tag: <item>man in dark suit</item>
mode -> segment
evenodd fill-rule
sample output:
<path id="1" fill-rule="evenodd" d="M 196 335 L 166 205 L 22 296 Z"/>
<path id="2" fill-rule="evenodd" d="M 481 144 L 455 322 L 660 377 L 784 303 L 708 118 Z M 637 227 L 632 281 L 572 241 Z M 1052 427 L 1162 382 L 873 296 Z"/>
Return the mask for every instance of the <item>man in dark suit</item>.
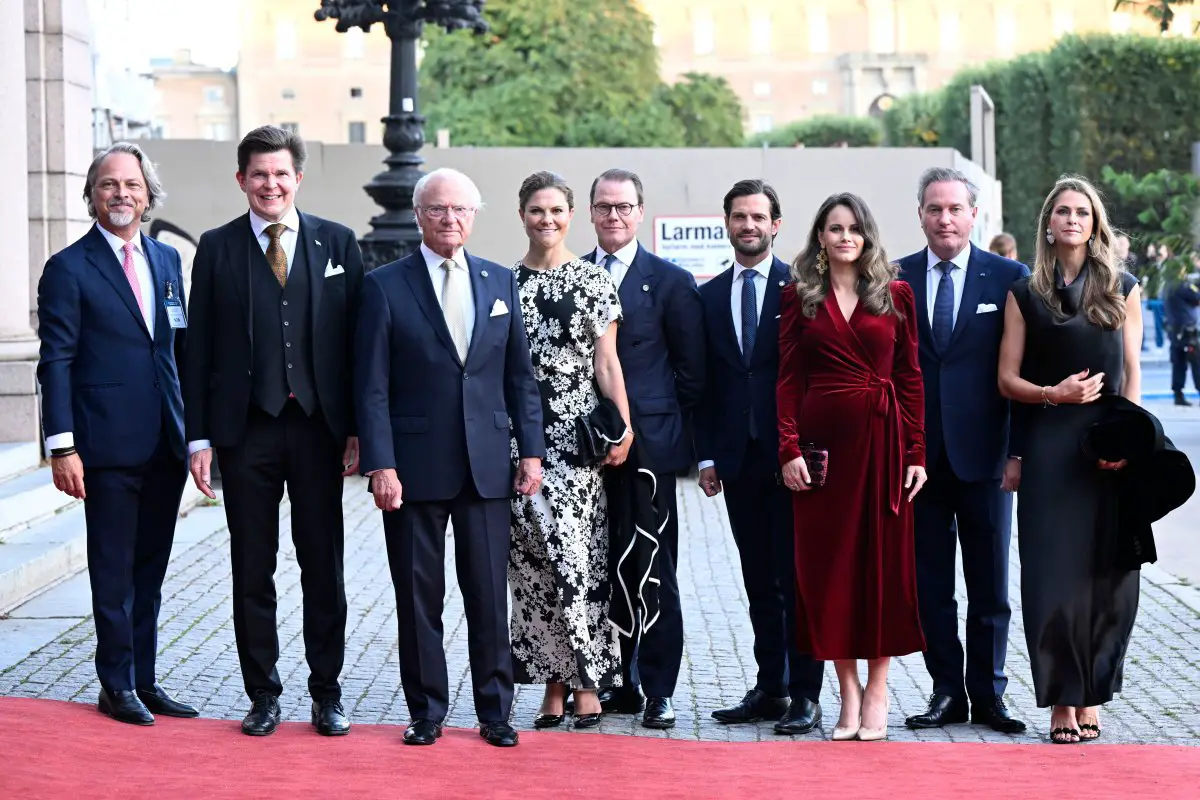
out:
<path id="1" fill-rule="evenodd" d="M 678 536 L 676 472 L 690 469 L 693 462 L 691 424 L 704 387 L 704 338 L 700 301 L 694 278 L 687 271 L 648 252 L 637 240 L 637 229 L 644 216 L 644 196 L 641 178 L 625 169 L 609 169 L 594 180 L 590 194 L 590 210 L 599 246 L 583 256 L 609 270 L 617 287 L 624 317 L 617 336 L 618 354 L 625 377 L 631 415 L 643 463 L 657 478 L 655 501 L 659 519 L 665 519 L 658 553 L 660 614 L 652 626 L 638 637 L 622 637 L 623 686 L 600 692 L 603 709 L 611 713 L 640 713 L 644 705 L 643 726 L 661 729 L 675 726 L 675 714 L 671 702 L 682 659 L 683 625 L 676 571 Z M 619 470 L 612 470 L 610 477 L 619 479 Z"/>
<path id="2" fill-rule="evenodd" d="M 118 143 L 96 156 L 88 171 L 83 191 L 89 214 L 97 222 L 86 235 L 48 260 L 39 283 L 38 307 L 43 426 L 51 456 L 55 487 L 84 502 L 89 573 L 97 641 L 95 662 L 100 683 L 99 709 L 120 722 L 153 725 L 154 714 L 195 718 L 197 710 L 170 697 L 156 682 L 157 617 L 186 475 L 183 412 L 178 366 L 182 361 L 187 323 L 180 258 L 176 250 L 141 234 L 140 225 L 165 196 L 152 164 L 136 144 Z"/>
<path id="3" fill-rule="evenodd" d="M 353 341 L 363 278 L 361 254 L 352 231 L 342 225 L 298 212 L 294 206 L 307 152 L 299 135 L 269 125 L 249 132 L 239 145 L 237 179 L 248 200 L 249 212 L 201 236 L 194 259 L 191 296 L 192 325 L 184 386 L 192 477 L 209 498 L 213 447 L 219 460 L 231 543 L 234 629 L 245 689 L 253 704 L 241 727 L 246 735 L 269 735 L 281 718 L 278 700 L 283 688 L 276 667 L 279 652 L 274 575 L 279 542 L 279 505 L 286 486 L 291 504 L 291 525 L 303 592 L 303 626 L 314 727 L 323 735 L 348 734 L 350 724 L 342 706 L 339 677 L 343 664 L 347 608 L 343 580 L 344 531 L 341 500 L 343 477 L 357 470 L 358 452 L 352 395 Z"/>
<path id="4" fill-rule="evenodd" d="M 927 644 L 925 662 L 934 684 L 927 711 L 907 718 L 910 728 L 931 728 L 969 720 L 1008 733 L 1022 732 L 1026 725 L 1010 715 L 1002 698 L 1008 682 L 1004 672 L 1011 612 L 1007 595 L 1012 499 L 1002 486 L 1009 450 L 1010 404 L 999 394 L 997 372 L 1004 309 L 1010 284 L 1029 272 L 1023 264 L 987 252 L 972 245 L 969 238 L 977 212 L 977 190 L 964 174 L 948 168 L 932 168 L 922 176 L 919 189 L 919 215 L 928 247 L 899 261 L 900 277 L 913 287 L 918 317 L 920 363 L 925 383 L 928 484 L 915 501 L 915 524 L 919 609 Z M 959 639 L 955 593 L 956 532 L 962 547 L 968 601 L 966 655 Z"/>
<path id="5" fill-rule="evenodd" d="M 696 438 L 700 486 L 709 498 L 723 492 L 730 524 L 739 552 L 754 638 L 754 655 L 759 669 L 756 684 L 737 705 L 711 713 L 721 723 L 743 723 L 775 719 L 778 734 L 808 734 L 821 723 L 819 700 L 824 665 L 797 651 L 795 637 L 795 593 L 792 495 L 779 481 L 776 391 L 780 297 L 790 279 L 787 265 L 772 254 L 772 245 L 781 223 L 780 201 L 773 187 L 758 179 L 738 181 L 724 197 L 726 228 L 735 256 L 734 265 L 701 286 L 707 359 L 705 396 L 697 411 Z"/>
<path id="6" fill-rule="evenodd" d="M 540 395 L 534 375 L 514 271 L 466 253 L 465 246 L 481 203 L 478 188 L 462 173 L 442 168 L 421 178 L 413 195 L 423 239 L 418 250 L 367 275 L 357 340 L 355 393 L 363 445 L 362 469 L 383 517 L 389 564 L 396 593 L 401 679 L 411 720 L 403 738 L 406 745 L 432 745 L 440 735 L 450 701 L 442 622 L 447 521 L 453 522 L 457 574 L 465 608 L 475 708 L 482 737 L 493 746 L 516 746 L 519 735 L 508 723 L 513 696 L 513 676 L 508 623 L 507 573 L 513 491 L 530 496 L 538 491 L 545 448 Z M 509 440 L 514 438 L 519 458 L 514 476 Z"/>

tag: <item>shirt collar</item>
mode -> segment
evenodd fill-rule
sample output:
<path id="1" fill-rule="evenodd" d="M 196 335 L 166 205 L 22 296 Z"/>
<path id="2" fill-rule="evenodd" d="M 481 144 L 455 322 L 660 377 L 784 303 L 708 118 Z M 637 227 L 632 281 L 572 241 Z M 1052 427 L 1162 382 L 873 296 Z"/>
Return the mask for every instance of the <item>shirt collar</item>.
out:
<path id="1" fill-rule="evenodd" d="M 736 281 L 742 274 L 748 270 L 752 270 L 757 273 L 765 279 L 769 279 L 770 274 L 770 270 L 773 264 L 773 255 L 769 248 L 759 262 L 750 267 L 746 267 L 735 261 L 733 279 Z"/>
<path id="2" fill-rule="evenodd" d="M 117 255 L 119 260 L 123 260 L 123 249 L 126 241 L 106 229 L 97 222 L 96 227 Z M 140 253 L 145 257 L 145 248 L 142 239 L 142 232 L 139 230 L 132 241 L 136 251 Z"/>
<path id="3" fill-rule="evenodd" d="M 972 248 L 969 243 L 950 261 L 956 268 L 960 268 L 965 271 L 968 266 Z M 942 260 L 929 248 L 927 248 L 927 269 L 931 273 Z"/>
<path id="4" fill-rule="evenodd" d="M 422 241 L 420 245 L 420 251 L 429 270 L 440 269 L 441 265 L 446 259 L 433 251 Z M 465 270 L 468 269 L 468 266 L 464 248 L 459 248 L 454 254 L 451 259 L 460 267 Z"/>
<path id="5" fill-rule="evenodd" d="M 625 267 L 631 267 L 638 251 L 638 242 L 636 238 L 613 254 Z M 608 254 L 602 247 L 597 246 L 596 251 L 597 259 L 597 263 L 603 266 L 605 259 Z"/>
<path id="6" fill-rule="evenodd" d="M 295 232 L 299 232 L 299 216 L 296 207 L 292 206 L 280 222 L 284 225 L 286 229 Z M 249 213 L 251 225 L 256 238 L 262 236 L 266 227 L 273 223 L 264 219 L 258 215 L 251 209 Z"/>

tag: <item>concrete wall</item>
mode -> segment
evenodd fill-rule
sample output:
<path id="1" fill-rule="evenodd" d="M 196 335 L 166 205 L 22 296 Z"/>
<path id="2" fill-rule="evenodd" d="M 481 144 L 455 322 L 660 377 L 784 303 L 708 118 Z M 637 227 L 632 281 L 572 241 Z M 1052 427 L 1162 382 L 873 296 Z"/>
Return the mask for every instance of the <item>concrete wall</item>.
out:
<path id="1" fill-rule="evenodd" d="M 848 190 L 862 195 L 877 217 L 889 256 L 898 257 L 925 245 L 917 219 L 916 185 L 922 170 L 935 165 L 958 167 L 971 174 L 984 190 L 976 237 L 983 242 L 1000 229 L 999 187 L 958 152 L 947 149 L 650 149 L 426 148 L 426 170 L 448 165 L 469 174 L 481 188 L 485 206 L 478 216 L 469 250 L 502 263 L 513 263 L 525 253 L 526 243 L 516 211 L 518 186 L 527 175 L 542 168 L 560 172 L 576 191 L 577 215 L 568 240 L 575 252 L 583 252 L 596 244 L 587 213 L 587 194 L 593 177 L 608 167 L 622 166 L 640 174 L 646 189 L 646 219 L 638 237 L 651 248 L 655 215 L 720 215 L 723 195 L 739 178 L 762 177 L 772 182 L 780 194 L 785 219 L 775 246 L 780 257 L 791 259 L 804 242 L 817 207 L 829 194 Z M 165 222 L 198 240 L 200 234 L 246 211 L 245 199 L 236 185 L 236 142 L 151 140 L 141 142 L 158 165 L 169 196 L 153 227 L 158 237 L 187 247 L 179 238 L 162 231 Z M 360 187 L 382 168 L 383 149 L 369 146 L 309 144 L 310 157 L 297 198 L 300 209 L 342 222 L 362 234 L 369 230 L 368 220 L 380 210 Z"/>

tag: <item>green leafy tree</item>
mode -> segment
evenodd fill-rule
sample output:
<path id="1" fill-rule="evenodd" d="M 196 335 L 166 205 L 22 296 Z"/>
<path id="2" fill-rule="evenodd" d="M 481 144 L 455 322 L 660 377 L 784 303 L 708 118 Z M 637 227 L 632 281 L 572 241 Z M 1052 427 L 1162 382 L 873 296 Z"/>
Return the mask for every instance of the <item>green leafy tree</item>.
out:
<path id="1" fill-rule="evenodd" d="M 1160 282 L 1176 278 L 1192 269 L 1192 254 L 1197 251 L 1196 244 L 1200 236 L 1197 226 L 1200 219 L 1200 176 L 1163 169 L 1141 176 L 1128 172 L 1118 172 L 1108 165 L 1102 169 L 1102 179 L 1113 206 L 1114 223 L 1130 235 L 1136 247 L 1144 251 L 1147 245 L 1166 246 L 1172 255 L 1158 267 L 1148 265 L 1156 270 L 1149 277 L 1148 292 L 1156 292 Z"/>
<path id="2" fill-rule="evenodd" d="M 819 115 L 791 123 L 779 129 L 750 137 L 746 144 L 753 146 L 788 147 L 804 146 L 811 147 L 871 147 L 880 145 L 883 137 L 883 129 L 877 119 L 866 117 L 851 117 L 828 115 Z"/>
<path id="3" fill-rule="evenodd" d="M 667 146 L 724 144 L 729 138 L 729 118 L 740 126 L 741 105 L 723 80 L 692 74 L 674 87 L 664 87 L 660 79 L 658 51 L 652 40 L 653 23 L 633 0 L 490 0 L 484 8 L 490 31 L 481 36 L 465 31 L 448 33 L 429 27 L 419 78 L 427 130 L 449 129 L 452 144 L 484 146 Z"/>
<path id="4" fill-rule="evenodd" d="M 1194 0 L 1116 0 L 1114 10 L 1121 10 L 1129 8 L 1140 9 L 1149 17 L 1159 23 L 1160 32 L 1166 33 L 1170 28 L 1174 20 L 1177 8 L 1183 6 L 1190 6 L 1194 4 Z M 1197 23 L 1197 29 L 1200 30 L 1200 23 Z"/>

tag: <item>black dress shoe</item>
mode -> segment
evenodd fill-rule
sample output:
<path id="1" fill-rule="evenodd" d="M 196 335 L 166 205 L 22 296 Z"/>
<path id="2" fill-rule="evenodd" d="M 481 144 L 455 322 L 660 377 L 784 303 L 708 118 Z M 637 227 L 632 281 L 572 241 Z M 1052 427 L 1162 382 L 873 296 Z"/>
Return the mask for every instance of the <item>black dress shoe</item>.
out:
<path id="1" fill-rule="evenodd" d="M 822 718 L 822 710 L 820 704 L 804 698 L 797 698 L 792 700 L 788 710 L 773 727 L 774 733 L 782 735 L 799 735 L 806 734 L 819 728 Z"/>
<path id="2" fill-rule="evenodd" d="M 194 718 L 199 716 L 199 711 L 190 705 L 177 701 L 170 697 L 160 685 L 156 684 L 148 689 L 140 689 L 136 690 L 137 697 L 152 713 L 166 716 L 184 718 Z"/>
<path id="3" fill-rule="evenodd" d="M 154 717 L 138 697 L 134 691 L 126 690 L 109 691 L 102 688 L 100 692 L 97 707 L 103 713 L 118 721 L 136 725 L 148 726 L 154 724 Z"/>
<path id="4" fill-rule="evenodd" d="M 492 723 L 481 723 L 479 731 L 481 736 L 491 745 L 499 747 L 512 747 L 517 745 L 519 741 L 518 733 L 506 722 L 494 722 Z"/>
<path id="5" fill-rule="evenodd" d="M 573 728 L 583 729 L 595 727 L 601 724 L 604 715 L 603 712 L 597 712 L 573 716 Z"/>
<path id="6" fill-rule="evenodd" d="M 403 737 L 404 744 L 409 745 L 422 746 L 433 745 L 442 734 L 442 726 L 430 720 L 424 719 L 416 719 L 411 722 L 405 731 Z"/>
<path id="7" fill-rule="evenodd" d="M 640 687 L 616 687 L 599 690 L 598 696 L 604 713 L 615 714 L 634 714 L 641 713 L 645 707 L 646 699 L 642 693 Z M 569 704 L 568 713 L 573 713 L 573 700 Z"/>
<path id="8" fill-rule="evenodd" d="M 274 732 L 280 723 L 280 708 L 276 697 L 266 692 L 260 691 L 254 695 L 251 709 L 242 722 L 242 732 L 247 735 L 254 736 L 266 736 Z"/>
<path id="9" fill-rule="evenodd" d="M 772 697 L 758 689 L 753 689 L 745 695 L 742 701 L 732 707 L 713 711 L 711 717 L 724 724 L 747 723 L 756 722 L 762 720 L 778 720 L 786 713 L 789 707 L 789 699 Z"/>
<path id="10" fill-rule="evenodd" d="M 534 719 L 533 724 L 536 729 L 542 729 L 560 726 L 565 718 L 563 714 L 539 714 Z"/>
<path id="11" fill-rule="evenodd" d="M 646 707 L 642 722 L 643 727 L 654 729 L 666 729 L 673 728 L 677 722 L 670 698 L 660 697 L 648 697 L 646 701 Z"/>
<path id="12" fill-rule="evenodd" d="M 924 729 L 937 728 L 949 724 L 966 723 L 968 718 L 968 709 L 965 700 L 935 693 L 930 698 L 927 710 L 923 713 L 911 716 L 906 719 L 906 726 L 913 729 Z"/>
<path id="13" fill-rule="evenodd" d="M 1015 734 L 1024 732 L 1027 727 L 1024 722 L 1011 716 L 1002 698 L 996 696 L 990 700 L 982 703 L 973 703 L 971 710 L 971 723 L 976 724 L 982 724 L 990 727 L 994 730 L 1002 733 Z"/>
<path id="14" fill-rule="evenodd" d="M 312 706 L 312 724 L 320 735 L 335 736 L 349 734 L 350 724 L 341 703 L 336 700 L 327 700 L 319 701 L 314 700 Z"/>

